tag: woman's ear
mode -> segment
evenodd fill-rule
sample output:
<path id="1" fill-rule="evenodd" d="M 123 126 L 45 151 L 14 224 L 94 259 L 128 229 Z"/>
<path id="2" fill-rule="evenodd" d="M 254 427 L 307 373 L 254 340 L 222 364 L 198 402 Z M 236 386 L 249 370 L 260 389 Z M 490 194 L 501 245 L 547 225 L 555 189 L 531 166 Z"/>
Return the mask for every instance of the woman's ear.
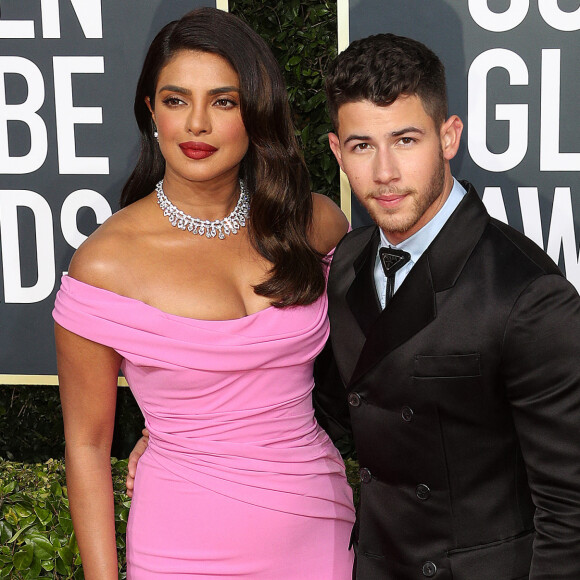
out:
<path id="1" fill-rule="evenodd" d="M 146 104 L 146 105 L 150 112 L 152 116 L 154 123 L 155 121 L 155 113 L 151 103 L 150 97 L 148 96 L 146 96 L 144 100 Z"/>

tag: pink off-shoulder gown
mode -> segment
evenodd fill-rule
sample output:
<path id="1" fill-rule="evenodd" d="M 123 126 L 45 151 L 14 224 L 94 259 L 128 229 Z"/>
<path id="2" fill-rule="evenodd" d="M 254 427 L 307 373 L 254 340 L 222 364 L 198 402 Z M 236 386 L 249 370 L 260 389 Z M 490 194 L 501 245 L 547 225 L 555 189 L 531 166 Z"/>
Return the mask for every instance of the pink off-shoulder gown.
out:
<path id="1" fill-rule="evenodd" d="M 327 302 L 325 294 L 312 305 L 280 309 L 271 307 L 244 318 L 218 321 L 200 320 L 171 315 L 142 302 L 88 285 L 65 275 L 56 301 L 54 316 L 57 323 L 76 334 L 111 347 L 124 356 L 122 370 L 143 413 L 150 436 L 149 445 L 138 466 L 127 532 L 128 580 L 194 579 L 311 580 L 346 580 L 351 578 L 353 554 L 348 545 L 354 517 L 351 491 L 347 483 L 342 460 L 324 431 L 316 424 L 311 400 L 313 360 L 322 348 L 328 335 Z"/>

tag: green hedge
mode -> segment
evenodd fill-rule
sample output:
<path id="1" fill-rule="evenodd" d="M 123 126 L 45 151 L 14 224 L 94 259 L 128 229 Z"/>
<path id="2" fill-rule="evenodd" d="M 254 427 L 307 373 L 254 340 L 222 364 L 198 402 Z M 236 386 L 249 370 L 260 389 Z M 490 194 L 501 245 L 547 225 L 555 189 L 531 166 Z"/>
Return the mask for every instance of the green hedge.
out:
<path id="1" fill-rule="evenodd" d="M 39 578 L 72 579 L 83 579 L 81 561 L 70 518 L 63 461 L 51 460 L 39 464 L 25 464 L 4 461 L 0 463 L 0 578 L 24 580 L 35 580 Z M 119 461 L 112 459 L 112 469 L 115 499 L 115 512 L 120 580 L 126 578 L 125 543 L 125 534 L 130 502 L 124 492 L 127 464 L 127 460 Z M 358 466 L 355 461 L 347 460 L 347 475 L 354 492 L 356 502 L 358 502 Z"/>
<path id="2" fill-rule="evenodd" d="M 313 190 L 326 195 L 337 201 L 339 197 L 339 180 L 338 166 L 328 146 L 327 134 L 331 129 L 325 103 L 323 79 L 329 61 L 336 56 L 337 36 L 336 0 L 272 0 L 266 3 L 259 0 L 230 0 L 230 12 L 243 19 L 267 41 L 282 68 L 285 77 L 298 135 L 301 141 L 306 162 L 311 175 Z"/>
<path id="3" fill-rule="evenodd" d="M 78 549 L 70 516 L 63 462 L 58 459 L 38 464 L 24 464 L 4 461 L 0 463 L 0 578 L 31 580 L 39 578 L 75 579 L 84 578 Z M 115 513 L 119 562 L 119 578 L 126 578 L 125 565 L 125 534 L 130 502 L 129 498 L 124 494 L 127 460 L 119 461 L 112 459 L 112 465 L 115 499 Z"/>

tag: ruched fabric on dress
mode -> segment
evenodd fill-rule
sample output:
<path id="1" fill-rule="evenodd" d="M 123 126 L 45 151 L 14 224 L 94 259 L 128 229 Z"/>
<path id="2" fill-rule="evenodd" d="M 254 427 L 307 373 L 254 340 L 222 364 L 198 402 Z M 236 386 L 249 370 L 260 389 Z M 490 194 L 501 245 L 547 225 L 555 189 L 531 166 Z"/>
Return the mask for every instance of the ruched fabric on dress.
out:
<path id="1" fill-rule="evenodd" d="M 130 519 L 157 526 L 164 510 L 153 505 L 157 497 L 149 485 L 168 486 L 166 492 L 175 489 L 195 489 L 195 506 L 183 505 L 183 511 L 192 510 L 191 517 L 209 527 L 222 502 L 228 502 L 228 512 L 237 517 L 233 506 L 240 505 L 240 517 L 250 518 L 254 507 L 267 528 L 267 518 L 297 518 L 319 546 L 287 546 L 295 552 L 271 557 L 272 561 L 249 566 L 230 557 L 215 560 L 196 553 L 196 546 L 188 556 L 186 545 L 166 563 L 164 553 L 150 555 L 155 549 L 130 520 L 127 542 L 132 578 L 141 580 L 165 574 L 185 578 L 291 578 L 300 573 L 302 578 L 349 578 L 352 556 L 347 547 L 354 516 L 351 491 L 345 480 L 343 461 L 323 430 L 315 422 L 311 399 L 313 362 L 328 337 L 327 301 L 324 295 L 312 305 L 280 309 L 271 307 L 240 319 L 215 321 L 192 319 L 169 314 L 147 304 L 64 276 L 55 306 L 54 320 L 71 332 L 114 349 L 123 356 L 122 370 L 145 417 L 150 434 L 149 446 L 139 465 Z M 304 571 L 296 567 L 298 559 L 304 558 Z M 267 529 L 259 543 L 269 542 Z M 149 498 L 146 505 L 140 504 L 140 496 Z M 228 539 L 239 543 L 243 538 Z"/>

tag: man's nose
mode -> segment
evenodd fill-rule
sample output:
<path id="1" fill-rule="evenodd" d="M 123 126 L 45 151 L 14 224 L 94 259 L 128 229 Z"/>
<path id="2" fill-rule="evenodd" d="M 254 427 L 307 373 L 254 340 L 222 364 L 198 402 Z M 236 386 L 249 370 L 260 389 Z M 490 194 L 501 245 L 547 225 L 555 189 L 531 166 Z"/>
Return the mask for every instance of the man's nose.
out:
<path id="1" fill-rule="evenodd" d="M 378 149 L 375 155 L 373 170 L 374 173 L 373 178 L 376 183 L 386 184 L 399 177 L 399 169 L 396 160 L 390 151 Z"/>

